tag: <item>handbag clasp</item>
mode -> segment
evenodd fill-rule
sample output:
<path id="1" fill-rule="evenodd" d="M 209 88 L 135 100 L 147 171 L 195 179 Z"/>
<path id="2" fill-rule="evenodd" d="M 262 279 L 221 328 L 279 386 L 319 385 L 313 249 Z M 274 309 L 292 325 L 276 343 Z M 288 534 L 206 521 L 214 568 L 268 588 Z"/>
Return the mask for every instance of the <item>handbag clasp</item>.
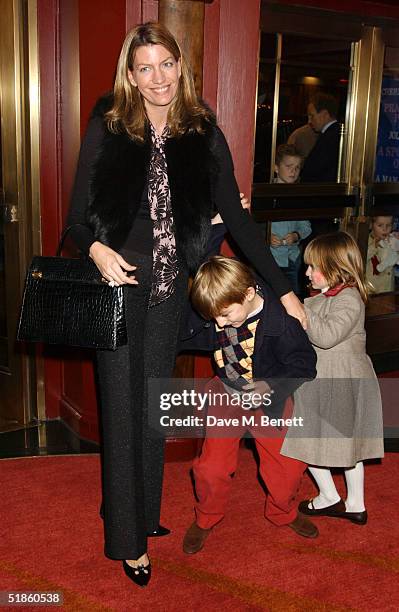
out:
<path id="1" fill-rule="evenodd" d="M 32 273 L 31 274 L 34 279 L 38 279 L 42 278 L 43 274 L 41 271 L 32 271 Z"/>

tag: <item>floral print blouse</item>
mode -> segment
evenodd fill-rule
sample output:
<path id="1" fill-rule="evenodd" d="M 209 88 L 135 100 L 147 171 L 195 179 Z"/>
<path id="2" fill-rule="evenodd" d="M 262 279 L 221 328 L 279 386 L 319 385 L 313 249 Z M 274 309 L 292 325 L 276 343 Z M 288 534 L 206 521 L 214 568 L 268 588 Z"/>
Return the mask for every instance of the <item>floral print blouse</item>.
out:
<path id="1" fill-rule="evenodd" d="M 151 124 L 152 149 L 149 172 L 148 199 L 151 219 L 153 223 L 153 267 L 151 292 L 149 306 L 153 306 L 167 299 L 174 293 L 174 282 L 178 272 L 176 248 L 170 190 L 169 186 L 165 153 L 165 143 L 169 133 L 167 125 L 161 135 L 157 134 Z"/>

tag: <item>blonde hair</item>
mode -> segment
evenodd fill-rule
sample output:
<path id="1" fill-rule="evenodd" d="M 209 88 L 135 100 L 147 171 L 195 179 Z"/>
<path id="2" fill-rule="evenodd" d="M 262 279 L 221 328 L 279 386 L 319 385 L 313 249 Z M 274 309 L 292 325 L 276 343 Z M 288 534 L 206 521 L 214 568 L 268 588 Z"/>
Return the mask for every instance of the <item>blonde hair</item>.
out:
<path id="1" fill-rule="evenodd" d="M 180 59 L 181 71 L 176 97 L 169 108 L 167 121 L 172 137 L 180 136 L 188 131 L 203 133 L 203 120 L 211 120 L 213 114 L 199 102 L 190 68 L 186 61 L 176 40 L 165 26 L 154 22 L 149 22 L 137 26 L 128 32 L 123 44 L 118 61 L 114 86 L 114 95 L 113 106 L 106 114 L 107 128 L 114 133 L 126 131 L 131 138 L 140 142 L 144 140 L 148 120 L 142 96 L 137 87 L 133 86 L 129 79 L 129 71 L 133 70 L 135 55 L 139 47 L 150 45 L 161 45 L 167 49 L 178 63 Z"/>
<path id="2" fill-rule="evenodd" d="M 250 287 L 256 288 L 256 280 L 251 270 L 244 264 L 234 259 L 221 256 L 213 256 L 206 262 L 201 265 L 193 281 L 190 295 L 194 308 L 200 313 L 202 317 L 209 320 L 219 315 L 222 310 L 234 303 L 242 304 Z"/>
<path id="3" fill-rule="evenodd" d="M 295 157 L 299 159 L 302 167 L 304 159 L 302 155 L 298 151 L 294 145 L 286 144 L 280 144 L 276 150 L 275 163 L 278 167 L 286 156 Z"/>
<path id="4" fill-rule="evenodd" d="M 330 289 L 342 283 L 356 287 L 359 291 L 362 298 L 365 303 L 367 302 L 369 290 L 365 279 L 364 266 L 361 254 L 357 244 L 353 237 L 347 233 L 342 231 L 334 233 L 321 235 L 313 239 L 307 246 L 304 253 L 304 260 L 306 264 L 318 268 L 325 278 Z"/>

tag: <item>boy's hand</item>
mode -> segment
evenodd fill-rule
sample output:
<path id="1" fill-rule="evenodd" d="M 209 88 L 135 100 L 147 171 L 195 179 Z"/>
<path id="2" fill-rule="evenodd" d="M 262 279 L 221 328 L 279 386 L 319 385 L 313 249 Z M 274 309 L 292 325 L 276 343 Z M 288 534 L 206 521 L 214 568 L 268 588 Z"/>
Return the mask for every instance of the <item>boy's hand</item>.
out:
<path id="1" fill-rule="evenodd" d="M 285 244 L 287 245 L 291 245 L 296 243 L 297 241 L 298 243 L 297 237 L 298 239 L 298 234 L 295 232 L 289 232 L 283 239 L 283 244 L 285 240 Z"/>
<path id="2" fill-rule="evenodd" d="M 275 234 L 271 234 L 271 241 L 270 243 L 272 247 L 277 247 L 282 245 L 282 240 Z"/>
<path id="3" fill-rule="evenodd" d="M 243 389 L 253 397 L 253 407 L 258 408 L 262 405 L 268 394 L 272 393 L 270 386 L 263 380 L 257 380 L 259 381 L 254 381 L 248 384 L 243 386 Z"/>
<path id="4" fill-rule="evenodd" d="M 396 265 L 398 258 L 398 253 L 392 250 L 389 245 L 385 248 L 381 250 L 381 262 L 376 266 L 377 272 L 382 272 L 389 268 L 391 268 Z"/>

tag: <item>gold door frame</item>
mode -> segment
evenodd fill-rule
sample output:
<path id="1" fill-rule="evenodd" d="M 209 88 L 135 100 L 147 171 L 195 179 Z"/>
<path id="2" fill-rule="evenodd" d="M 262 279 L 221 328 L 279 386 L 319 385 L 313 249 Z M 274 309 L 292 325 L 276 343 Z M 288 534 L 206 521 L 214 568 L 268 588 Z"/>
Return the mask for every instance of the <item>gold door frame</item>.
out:
<path id="1" fill-rule="evenodd" d="M 1 82 L 0 86 L 2 130 L 3 180 L 7 205 L 12 214 L 5 230 L 7 249 L 7 266 L 6 291 L 15 300 L 12 304 L 8 301 L 6 310 L 8 327 L 10 373 L 3 399 L 7 414 L 12 414 L 19 427 L 32 422 L 36 417 L 43 418 L 44 402 L 38 414 L 37 410 L 40 385 L 34 386 L 37 375 L 33 350 L 27 346 L 26 352 L 19 344 L 14 342 L 26 269 L 33 252 L 40 253 L 39 146 L 39 81 L 37 31 L 37 9 L 36 0 L 0 0 L 0 8 L 2 19 L 0 42 Z M 17 402 L 13 409 L 10 402 Z"/>
<path id="2" fill-rule="evenodd" d="M 40 181 L 40 83 L 38 35 L 37 0 L 27 0 L 28 41 L 29 73 L 29 122 L 30 144 L 30 177 L 31 199 L 31 236 L 32 254 L 41 254 L 42 245 L 41 226 Z M 44 359 L 41 354 L 36 354 L 35 365 L 35 390 L 36 415 L 39 423 L 46 420 L 45 393 L 44 366 Z M 39 446 L 45 445 L 45 440 L 41 440 L 46 432 L 39 429 Z"/>

